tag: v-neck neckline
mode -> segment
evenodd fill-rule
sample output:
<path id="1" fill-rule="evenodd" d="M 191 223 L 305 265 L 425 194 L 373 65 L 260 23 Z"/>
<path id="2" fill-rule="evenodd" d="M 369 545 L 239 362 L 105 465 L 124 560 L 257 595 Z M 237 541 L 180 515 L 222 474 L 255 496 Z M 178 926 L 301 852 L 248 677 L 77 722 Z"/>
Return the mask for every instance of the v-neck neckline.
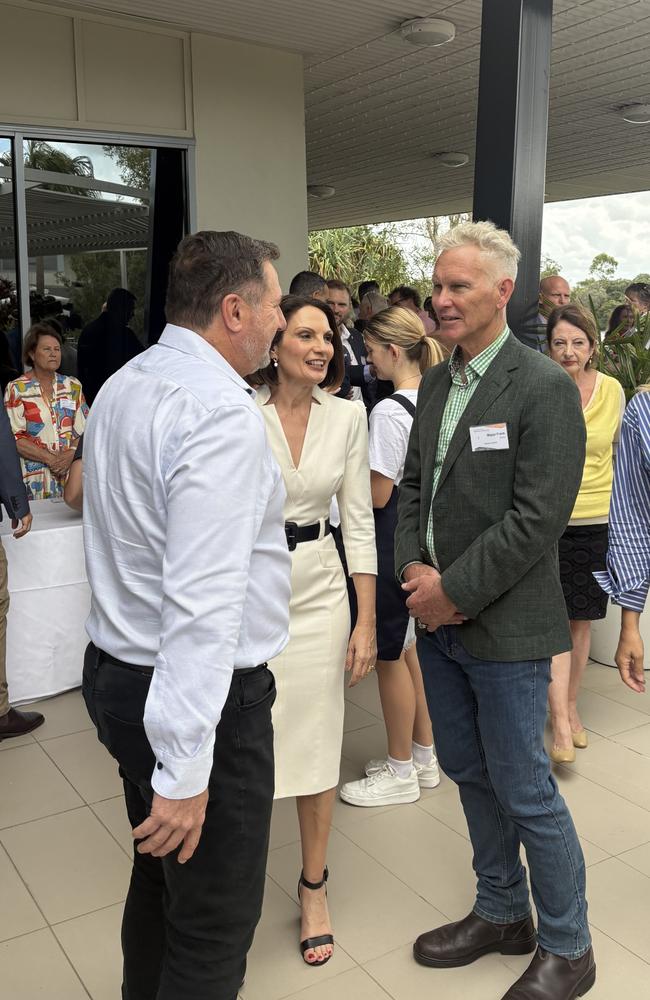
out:
<path id="1" fill-rule="evenodd" d="M 587 412 L 587 411 L 591 406 L 594 403 L 598 389 L 602 380 L 600 375 L 603 373 L 597 372 L 596 377 L 593 388 L 588 400 L 583 408 L 583 414 Z"/>
<path id="2" fill-rule="evenodd" d="M 272 407 L 291 465 L 292 470 L 296 472 L 300 471 L 305 450 L 310 433 L 312 422 L 312 415 L 315 406 L 323 405 L 312 396 L 310 409 L 298 463 L 296 464 L 292 455 L 291 448 L 275 403 L 267 402 L 263 404 L 266 407 Z"/>

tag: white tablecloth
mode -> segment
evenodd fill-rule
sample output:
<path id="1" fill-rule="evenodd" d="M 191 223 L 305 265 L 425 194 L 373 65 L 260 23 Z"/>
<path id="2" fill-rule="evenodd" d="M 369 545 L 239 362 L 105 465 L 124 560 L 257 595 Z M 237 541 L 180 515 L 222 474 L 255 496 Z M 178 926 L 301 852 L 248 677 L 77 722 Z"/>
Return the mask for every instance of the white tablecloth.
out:
<path id="1" fill-rule="evenodd" d="M 69 509 L 62 503 L 43 500 L 30 503 L 34 520 L 30 533 L 20 539 L 13 539 L 11 525 L 5 513 L 0 531 L 7 556 L 11 602 L 8 618 L 7 647 L 7 673 L 10 701 L 15 704 L 53 695 L 81 685 L 84 650 L 88 642 L 84 627 L 90 608 L 90 593 L 85 570 L 81 515 Z"/>

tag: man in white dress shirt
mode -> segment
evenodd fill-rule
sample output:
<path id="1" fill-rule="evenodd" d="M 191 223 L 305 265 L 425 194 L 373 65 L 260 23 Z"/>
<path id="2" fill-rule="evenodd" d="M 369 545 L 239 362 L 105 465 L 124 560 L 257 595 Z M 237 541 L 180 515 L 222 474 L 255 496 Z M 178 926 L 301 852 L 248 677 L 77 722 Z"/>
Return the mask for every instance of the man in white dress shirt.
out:
<path id="1" fill-rule="evenodd" d="M 286 324 L 279 308 L 281 292 L 274 266 L 277 247 L 233 233 L 201 232 L 183 239 L 170 267 L 166 314 L 169 321 L 158 343 L 123 367 L 104 385 L 94 404 L 84 440 L 84 537 L 92 603 L 87 629 L 91 640 L 84 663 L 83 694 L 100 740 L 119 763 L 135 843 L 133 872 L 123 918 L 123 1000 L 235 1000 L 261 908 L 274 780 L 271 711 L 276 686 L 266 663 L 287 645 L 291 565 L 284 530 L 284 485 L 266 440 L 263 419 L 242 376 L 268 364 L 271 339 Z"/>

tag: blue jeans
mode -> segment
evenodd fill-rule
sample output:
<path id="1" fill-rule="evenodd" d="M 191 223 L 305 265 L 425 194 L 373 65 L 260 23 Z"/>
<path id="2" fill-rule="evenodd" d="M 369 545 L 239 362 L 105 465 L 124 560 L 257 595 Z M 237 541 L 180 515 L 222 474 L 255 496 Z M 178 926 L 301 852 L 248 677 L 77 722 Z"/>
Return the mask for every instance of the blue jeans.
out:
<path id="1" fill-rule="evenodd" d="M 538 943 L 554 955 L 575 959 L 590 948 L 585 891 L 585 862 L 572 819 L 552 775 L 543 740 L 551 660 L 507 662 L 480 660 L 467 653 L 461 642 L 462 626 L 444 626 L 418 640 L 417 647 L 439 760 L 444 772 L 458 785 L 474 851 L 473 865 L 477 876 L 477 896 L 474 913 L 494 923 L 510 923 L 524 918 L 531 912 L 526 873 L 520 859 L 520 845 L 524 844 L 530 869 L 530 882 L 538 919 Z"/>

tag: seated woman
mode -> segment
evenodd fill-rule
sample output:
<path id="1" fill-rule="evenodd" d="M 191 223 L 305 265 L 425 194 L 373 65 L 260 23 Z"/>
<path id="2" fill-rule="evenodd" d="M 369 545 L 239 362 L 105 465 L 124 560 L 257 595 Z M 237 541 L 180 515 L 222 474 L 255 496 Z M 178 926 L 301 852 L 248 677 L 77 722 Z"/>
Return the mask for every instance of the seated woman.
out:
<path id="1" fill-rule="evenodd" d="M 436 340 L 427 336 L 418 315 L 411 310 L 395 306 L 376 314 L 365 327 L 364 334 L 369 362 L 377 372 L 377 377 L 393 384 L 395 392 L 378 403 L 370 413 L 369 451 L 378 563 L 377 592 L 377 677 L 387 736 L 388 759 L 370 761 L 366 766 L 366 777 L 344 784 L 340 791 L 341 798 L 351 805 L 371 807 L 413 802 L 420 798 L 420 789 L 438 786 L 440 778 L 433 747 L 432 726 L 427 707 L 421 673 L 414 642 L 407 641 L 409 618 L 405 594 L 396 578 L 394 560 L 394 534 L 397 523 L 397 497 L 417 402 L 418 388 L 424 371 L 443 360 L 443 353 Z"/>
<path id="2" fill-rule="evenodd" d="M 46 323 L 37 323 L 27 332 L 23 347 L 23 359 L 27 372 L 7 385 L 4 400 L 21 459 L 24 480 L 30 500 L 62 497 L 65 480 L 76 451 L 77 440 L 83 432 L 88 412 L 80 382 L 75 378 L 59 374 L 57 370 L 61 362 L 61 336 Z"/>
<path id="3" fill-rule="evenodd" d="M 271 447 L 281 469 L 287 493 L 285 517 L 292 562 L 289 645 L 270 665 L 277 681 L 277 698 L 273 711 L 276 798 L 295 796 L 300 827 L 303 866 L 298 891 L 301 907 L 300 949 L 306 964 L 323 965 L 333 954 L 333 939 L 326 897 L 326 856 L 341 757 L 344 708 L 344 671 L 350 671 L 350 685 L 358 682 L 375 666 L 375 578 L 377 565 L 371 499 L 365 407 L 334 397 L 325 390 L 339 382 L 343 372 L 343 347 L 333 314 L 325 303 L 286 295 L 280 305 L 288 326 L 276 335 L 270 349 L 271 364 L 252 381 L 265 383 L 257 394 Z M 350 616 L 344 572 L 331 532 L 328 518 L 332 496 L 337 496 L 349 570 L 355 585 L 358 609 L 356 624 L 350 636 Z"/>

